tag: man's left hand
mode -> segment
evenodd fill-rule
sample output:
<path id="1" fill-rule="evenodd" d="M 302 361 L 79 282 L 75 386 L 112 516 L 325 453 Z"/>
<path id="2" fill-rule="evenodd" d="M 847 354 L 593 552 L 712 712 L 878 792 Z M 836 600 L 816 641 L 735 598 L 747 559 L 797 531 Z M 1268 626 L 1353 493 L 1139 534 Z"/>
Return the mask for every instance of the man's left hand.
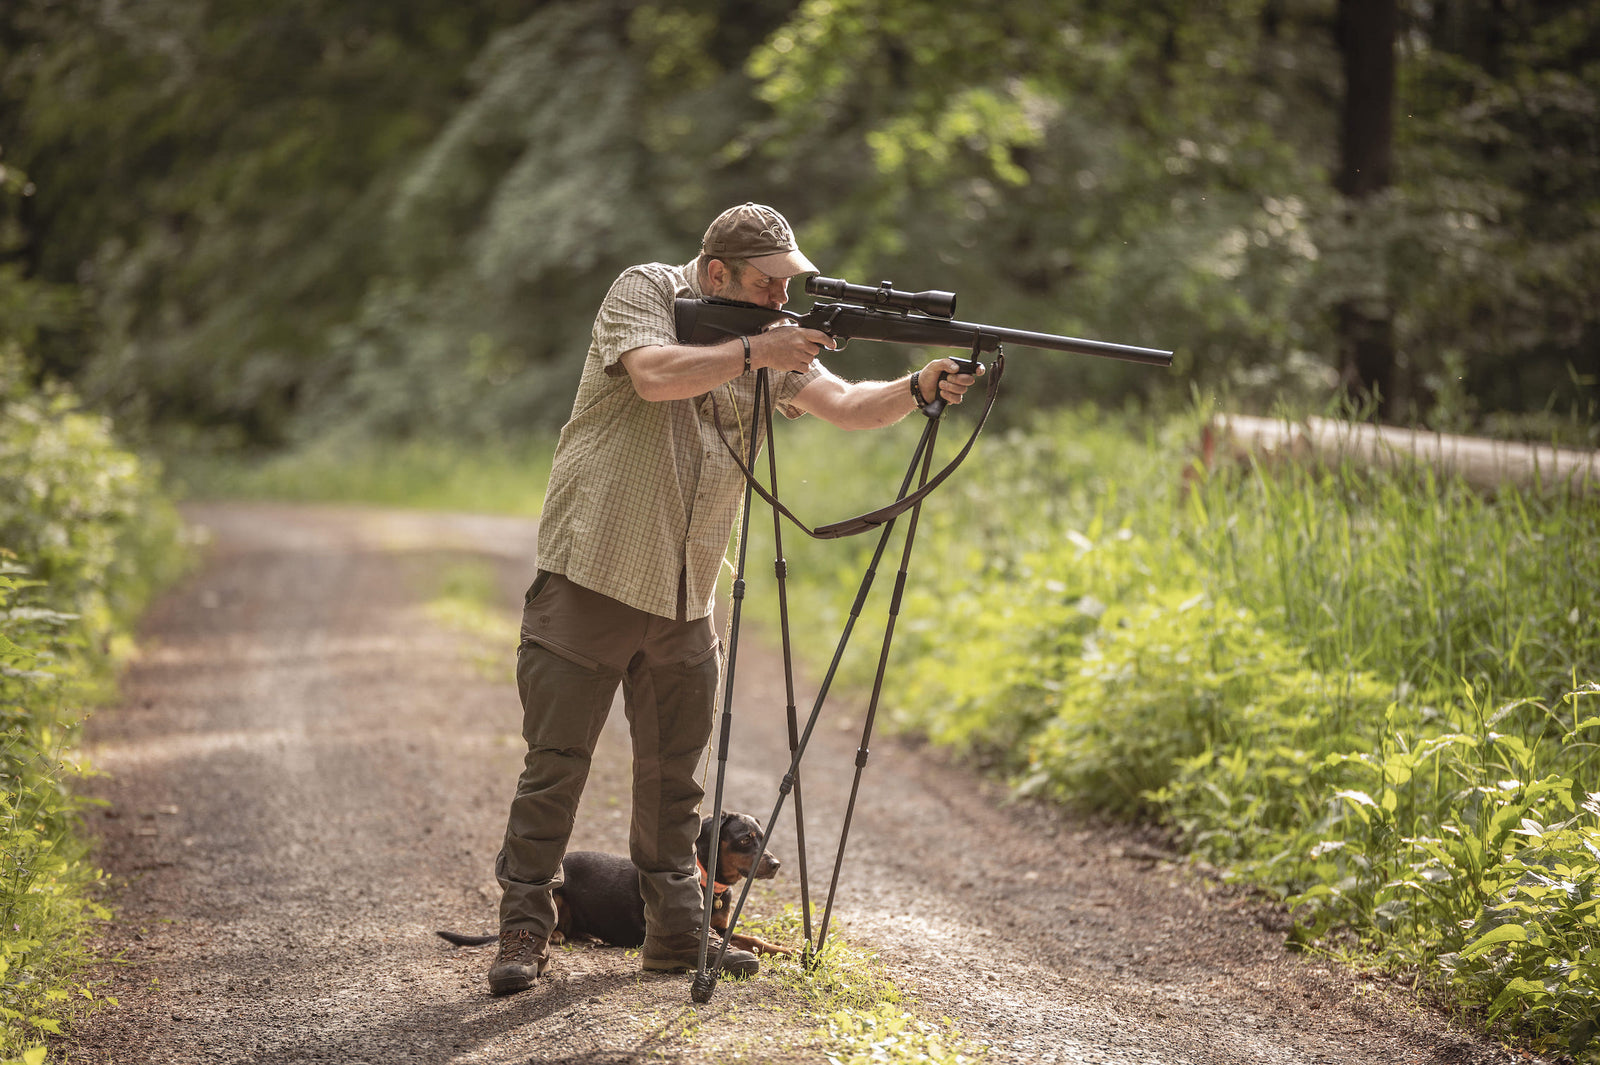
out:
<path id="1" fill-rule="evenodd" d="M 960 367 L 956 360 L 949 358 L 935 359 L 919 372 L 918 384 L 922 395 L 931 402 L 936 396 L 942 398 L 949 404 L 958 404 L 962 402 L 964 394 L 987 369 L 982 363 L 978 365 L 976 374 L 958 372 Z"/>

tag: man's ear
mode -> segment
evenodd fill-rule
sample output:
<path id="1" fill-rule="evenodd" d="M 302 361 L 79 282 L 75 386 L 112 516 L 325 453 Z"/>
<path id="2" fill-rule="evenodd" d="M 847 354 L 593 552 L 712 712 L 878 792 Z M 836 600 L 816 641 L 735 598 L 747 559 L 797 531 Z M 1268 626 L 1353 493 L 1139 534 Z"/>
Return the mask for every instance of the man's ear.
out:
<path id="1" fill-rule="evenodd" d="M 722 260 L 713 258 L 706 262 L 707 295 L 715 295 L 725 286 L 729 278 L 727 266 Z"/>

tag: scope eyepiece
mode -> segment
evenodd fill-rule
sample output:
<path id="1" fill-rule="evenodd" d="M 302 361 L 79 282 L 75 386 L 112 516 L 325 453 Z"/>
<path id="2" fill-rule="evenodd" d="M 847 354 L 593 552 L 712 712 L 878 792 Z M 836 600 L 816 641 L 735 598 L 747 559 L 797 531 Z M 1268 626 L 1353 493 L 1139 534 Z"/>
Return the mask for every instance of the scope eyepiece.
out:
<path id="1" fill-rule="evenodd" d="M 805 282 L 805 290 L 808 294 L 846 300 L 872 306 L 879 306 L 903 311 L 912 310 L 934 317 L 947 319 L 955 317 L 956 293 L 939 290 L 927 290 L 914 293 L 895 290 L 887 279 L 875 287 L 850 284 L 845 280 L 812 275 Z"/>

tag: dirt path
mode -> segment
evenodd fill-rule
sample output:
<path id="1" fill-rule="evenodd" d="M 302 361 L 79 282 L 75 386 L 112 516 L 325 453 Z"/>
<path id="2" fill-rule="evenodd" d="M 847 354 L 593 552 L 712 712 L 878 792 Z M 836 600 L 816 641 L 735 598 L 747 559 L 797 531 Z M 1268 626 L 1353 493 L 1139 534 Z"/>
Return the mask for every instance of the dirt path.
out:
<path id="1" fill-rule="evenodd" d="M 438 572 L 464 556 L 493 564 L 509 614 L 531 576 L 535 530 L 530 522 L 347 509 L 225 505 L 189 512 L 214 538 L 207 566 L 150 613 L 122 706 L 91 721 L 90 755 L 101 776 L 100 860 L 120 890 L 110 943 L 127 961 L 106 971 L 121 1002 L 80 1026 L 69 1061 L 132 1063 L 822 1061 L 813 1022 L 798 1015 L 796 991 L 770 971 L 750 982 L 722 982 L 708 1007 L 689 1003 L 687 977 L 642 976 L 629 952 L 583 946 L 558 952 L 553 975 L 531 993 L 494 1000 L 484 990 L 487 950 L 454 950 L 432 935 L 434 928 L 489 929 L 496 895 L 490 870 L 521 756 L 509 647 L 502 678 L 481 677 L 463 652 L 463 637 L 439 629 L 422 609 Z M 1269 913 L 1200 885 L 1130 834 L 1004 803 L 975 777 L 883 740 L 872 750 L 834 925 L 851 944 L 871 948 L 926 1017 L 948 1016 L 996 1062 L 1227 1063 L 1486 1063 L 1518 1060 L 1327 964 L 1287 954 Z M 748 638 L 741 650 L 728 805 L 766 816 L 787 763 L 780 664 Z M 840 703 L 825 713 L 803 775 L 814 890 L 823 890 L 860 732 L 859 709 Z M 597 757 L 573 846 L 626 852 L 628 739 L 616 712 Z M 750 903 L 757 914 L 798 899 L 791 809 L 774 841 L 787 873 Z"/>

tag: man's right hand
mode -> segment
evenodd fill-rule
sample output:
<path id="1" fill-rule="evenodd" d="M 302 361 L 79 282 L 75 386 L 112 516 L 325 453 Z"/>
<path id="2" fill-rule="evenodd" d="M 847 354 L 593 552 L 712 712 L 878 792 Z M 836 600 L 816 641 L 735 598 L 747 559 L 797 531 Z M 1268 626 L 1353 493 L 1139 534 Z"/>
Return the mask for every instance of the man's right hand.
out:
<path id="1" fill-rule="evenodd" d="M 780 372 L 807 373 L 821 348 L 832 350 L 837 347 L 834 339 L 822 331 L 786 324 L 751 337 L 752 365 L 758 368 L 764 366 Z"/>

